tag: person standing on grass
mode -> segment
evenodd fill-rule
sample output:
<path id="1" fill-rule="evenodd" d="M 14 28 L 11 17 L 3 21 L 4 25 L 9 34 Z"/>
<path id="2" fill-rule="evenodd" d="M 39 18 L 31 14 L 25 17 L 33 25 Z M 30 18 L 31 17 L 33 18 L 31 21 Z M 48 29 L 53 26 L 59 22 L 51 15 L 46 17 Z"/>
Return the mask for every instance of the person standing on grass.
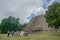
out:
<path id="1" fill-rule="evenodd" d="M 14 35 L 14 31 L 12 31 L 11 35 L 12 33 L 12 37 Z"/>
<path id="2" fill-rule="evenodd" d="M 8 31 L 7 33 L 9 38 L 10 32 Z"/>

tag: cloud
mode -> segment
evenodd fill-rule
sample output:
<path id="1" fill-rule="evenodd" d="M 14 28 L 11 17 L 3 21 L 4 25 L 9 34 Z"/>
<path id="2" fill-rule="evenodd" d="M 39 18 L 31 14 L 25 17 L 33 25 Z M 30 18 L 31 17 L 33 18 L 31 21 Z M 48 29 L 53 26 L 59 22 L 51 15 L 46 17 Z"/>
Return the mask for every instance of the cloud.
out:
<path id="1" fill-rule="evenodd" d="M 46 9 L 47 9 L 48 5 L 49 5 L 55 1 L 53 0 L 0 0 L 0 21 L 4 18 L 10 16 L 10 15 L 16 17 L 20 18 L 20 22 L 23 23 L 29 22 L 29 21 L 28 17 L 31 16 L 32 13 L 36 15 L 44 14 Z M 44 9 L 44 7 L 45 7 L 45 8 Z"/>

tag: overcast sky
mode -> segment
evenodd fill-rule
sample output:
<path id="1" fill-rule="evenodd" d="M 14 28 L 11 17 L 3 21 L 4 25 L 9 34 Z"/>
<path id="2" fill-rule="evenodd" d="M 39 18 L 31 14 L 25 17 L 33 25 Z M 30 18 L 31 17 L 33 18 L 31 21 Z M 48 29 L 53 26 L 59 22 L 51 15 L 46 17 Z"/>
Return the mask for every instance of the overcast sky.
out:
<path id="1" fill-rule="evenodd" d="M 45 14 L 45 12 L 49 5 L 50 5 L 54 2 L 56 1 L 60 1 L 60 0 L 0 0 L 0 23 L 2 19 L 8 17 L 8 16 L 12 16 L 20 18 L 20 22 L 22 23 L 26 23 L 29 22 L 32 17 L 38 15 Z"/>

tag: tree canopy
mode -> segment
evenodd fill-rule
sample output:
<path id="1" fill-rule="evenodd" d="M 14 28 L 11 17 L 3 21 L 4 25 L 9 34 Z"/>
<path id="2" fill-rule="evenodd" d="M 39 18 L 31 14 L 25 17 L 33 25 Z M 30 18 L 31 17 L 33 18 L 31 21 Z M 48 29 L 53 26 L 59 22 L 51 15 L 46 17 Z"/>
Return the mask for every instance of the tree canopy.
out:
<path id="1" fill-rule="evenodd" d="M 19 18 L 14 18 L 16 17 L 9 16 L 8 18 L 4 18 L 1 23 L 0 25 L 0 29 L 2 33 L 7 33 L 9 31 L 15 31 L 20 30 L 18 31 L 23 30 L 23 28 L 27 25 L 23 24 L 23 25 L 19 23 Z"/>
<path id="2" fill-rule="evenodd" d="M 58 29 L 60 26 L 60 3 L 56 2 L 55 2 L 47 8 L 49 9 L 47 10 L 45 15 L 46 21 L 47 22 L 49 27 L 54 27 L 52 28 Z"/>
<path id="3" fill-rule="evenodd" d="M 10 16 L 8 18 L 4 18 L 1 23 L 1 29 L 2 33 L 7 33 L 7 31 L 12 31 L 12 30 L 16 31 L 17 29 L 18 24 L 19 26 L 19 18 L 15 18 Z"/>

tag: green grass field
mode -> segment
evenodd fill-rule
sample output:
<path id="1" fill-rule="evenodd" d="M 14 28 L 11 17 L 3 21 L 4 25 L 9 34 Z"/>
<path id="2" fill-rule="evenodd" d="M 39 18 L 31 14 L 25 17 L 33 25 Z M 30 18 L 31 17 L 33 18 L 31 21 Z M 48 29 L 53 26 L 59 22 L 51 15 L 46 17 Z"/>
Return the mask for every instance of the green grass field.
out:
<path id="1" fill-rule="evenodd" d="M 13 36 L 7 37 L 7 34 L 0 34 L 0 40 L 60 40 L 60 32 L 55 33 L 55 32 L 51 33 L 42 33 L 34 35 L 28 36 L 15 36 L 11 37 Z"/>

